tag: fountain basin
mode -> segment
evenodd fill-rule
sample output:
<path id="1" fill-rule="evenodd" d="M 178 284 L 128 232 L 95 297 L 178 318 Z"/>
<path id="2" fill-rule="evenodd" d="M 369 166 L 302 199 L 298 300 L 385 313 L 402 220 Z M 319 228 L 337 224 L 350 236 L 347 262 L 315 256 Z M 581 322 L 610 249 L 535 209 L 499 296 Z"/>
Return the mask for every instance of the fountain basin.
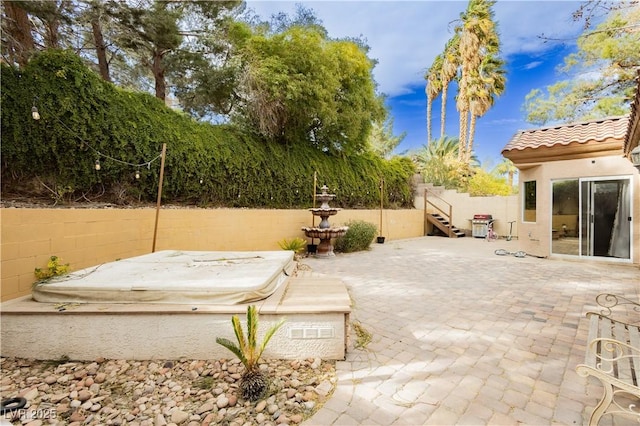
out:
<path id="1" fill-rule="evenodd" d="M 348 229 L 347 225 L 342 227 L 325 228 L 313 227 L 301 227 L 307 237 L 313 238 L 317 238 L 322 240 L 341 237 L 344 236 Z"/>
<path id="2" fill-rule="evenodd" d="M 312 213 L 313 215 L 322 217 L 326 217 L 336 215 L 337 213 L 340 209 L 338 208 L 311 208 L 313 209 L 309 209 Z"/>
<path id="3" fill-rule="evenodd" d="M 316 200 L 324 203 L 332 200 L 337 196 L 334 194 L 329 194 L 325 192 L 316 195 Z"/>

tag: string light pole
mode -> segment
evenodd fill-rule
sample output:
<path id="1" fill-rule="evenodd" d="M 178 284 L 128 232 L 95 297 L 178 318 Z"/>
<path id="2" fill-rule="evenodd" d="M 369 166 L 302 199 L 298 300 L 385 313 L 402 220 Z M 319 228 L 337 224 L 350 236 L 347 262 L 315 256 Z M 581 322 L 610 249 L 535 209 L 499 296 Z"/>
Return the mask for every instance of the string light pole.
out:
<path id="1" fill-rule="evenodd" d="M 382 231 L 383 221 L 384 198 L 384 178 L 380 178 L 380 207 L 379 230 L 379 235 L 377 238 L 377 243 L 383 244 L 385 240 L 385 238 Z"/>
<path id="2" fill-rule="evenodd" d="M 161 160 L 160 172 L 158 188 L 158 193 L 157 198 L 155 219 L 153 239 L 152 249 L 152 253 L 154 253 L 156 248 L 157 231 L 158 227 L 159 215 L 161 203 L 162 190 L 163 184 L 164 170 L 166 154 L 166 143 L 163 143 L 162 147 Z"/>

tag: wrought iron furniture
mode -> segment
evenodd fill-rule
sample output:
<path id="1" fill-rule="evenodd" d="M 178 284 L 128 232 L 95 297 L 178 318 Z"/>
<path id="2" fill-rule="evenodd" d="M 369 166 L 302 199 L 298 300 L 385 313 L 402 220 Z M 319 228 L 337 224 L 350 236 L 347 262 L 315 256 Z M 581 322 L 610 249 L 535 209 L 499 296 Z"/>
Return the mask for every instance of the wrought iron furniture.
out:
<path id="1" fill-rule="evenodd" d="M 589 422 L 590 426 L 597 425 L 603 415 L 623 414 L 633 416 L 640 423 L 640 304 L 626 298 L 610 294 L 600 294 L 596 298 L 600 311 L 586 313 L 589 320 L 589 331 L 585 359 L 584 363 L 577 366 L 576 370 L 578 374 L 584 377 L 593 376 L 598 378 L 604 387 L 603 396 L 591 415 Z M 613 308 L 617 308 L 626 313 L 625 322 L 611 318 Z"/>

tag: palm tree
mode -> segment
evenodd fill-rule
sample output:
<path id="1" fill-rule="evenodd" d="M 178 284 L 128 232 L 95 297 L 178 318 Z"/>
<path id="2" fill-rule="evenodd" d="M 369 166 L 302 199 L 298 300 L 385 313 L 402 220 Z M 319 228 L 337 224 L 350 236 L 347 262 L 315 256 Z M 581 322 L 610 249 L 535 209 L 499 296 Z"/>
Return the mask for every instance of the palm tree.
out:
<path id="1" fill-rule="evenodd" d="M 502 162 L 495 167 L 494 172 L 502 176 L 503 175 L 507 175 L 509 187 L 513 188 L 513 183 L 514 177 L 518 170 L 510 159 L 504 158 Z"/>
<path id="2" fill-rule="evenodd" d="M 479 74 L 479 69 L 485 56 L 493 52 L 500 45 L 491 8 L 495 2 L 494 0 L 470 0 L 466 11 L 461 14 L 461 24 L 456 27 L 456 32 L 460 38 L 459 49 L 461 68 L 461 73 L 456 106 L 460 114 L 460 134 L 459 157 L 460 161 L 468 161 L 467 148 L 467 133 L 471 108 L 470 101 L 478 98 L 477 81 L 475 74 Z"/>
<path id="3" fill-rule="evenodd" d="M 506 79 L 505 76 L 504 61 L 497 57 L 493 54 L 489 52 L 482 60 L 478 72 L 473 71 L 470 81 L 470 88 L 469 92 L 471 95 L 469 101 L 471 116 L 471 120 L 469 124 L 469 134 L 465 149 L 465 161 L 469 161 L 473 146 L 476 124 L 476 119 L 486 114 L 494 104 L 496 96 L 500 96 L 504 92 Z"/>
<path id="4" fill-rule="evenodd" d="M 473 7 L 477 0 L 471 0 L 468 5 L 467 10 L 461 16 L 462 24 L 456 30 L 460 37 L 459 50 L 461 66 L 461 72 L 459 83 L 458 94 L 456 98 L 456 106 L 459 113 L 459 148 L 458 157 L 461 162 L 465 157 L 468 122 L 469 110 L 470 81 L 472 72 L 479 64 L 479 57 L 480 41 L 478 36 L 474 31 L 474 26 L 476 23 Z"/>
<path id="5" fill-rule="evenodd" d="M 448 91 L 448 87 L 450 83 L 457 76 L 460 59 L 459 56 L 459 45 L 460 39 L 457 33 L 447 42 L 443 55 L 440 78 L 442 89 L 441 120 L 441 127 L 440 138 L 444 138 L 445 134 L 446 112 L 446 107 Z"/>
<path id="6" fill-rule="evenodd" d="M 427 159 L 442 159 L 447 158 L 457 153 L 459 141 L 458 138 L 446 136 L 432 141 L 428 144 L 424 146 L 424 153 Z"/>
<path id="7" fill-rule="evenodd" d="M 469 78 L 467 74 L 460 79 L 458 94 L 456 97 L 456 104 L 459 114 L 459 135 L 458 158 L 461 162 L 464 160 L 466 152 L 466 145 L 469 110 L 468 90 L 469 82 Z"/>
<path id="8" fill-rule="evenodd" d="M 427 82 L 425 90 L 427 101 L 427 142 L 431 142 L 432 116 L 432 105 L 433 101 L 440 93 L 442 89 L 442 83 L 440 79 L 443 60 L 442 55 L 438 54 L 434 60 L 432 65 L 425 75 Z"/>
<path id="9" fill-rule="evenodd" d="M 425 182 L 429 182 L 435 185 L 442 185 L 448 188 L 459 188 L 467 174 L 468 169 L 465 164 L 458 160 L 458 139 L 454 137 L 445 136 L 431 141 L 427 144 L 423 145 L 420 150 L 412 155 L 412 159 L 416 163 L 417 169 L 421 172 Z"/>

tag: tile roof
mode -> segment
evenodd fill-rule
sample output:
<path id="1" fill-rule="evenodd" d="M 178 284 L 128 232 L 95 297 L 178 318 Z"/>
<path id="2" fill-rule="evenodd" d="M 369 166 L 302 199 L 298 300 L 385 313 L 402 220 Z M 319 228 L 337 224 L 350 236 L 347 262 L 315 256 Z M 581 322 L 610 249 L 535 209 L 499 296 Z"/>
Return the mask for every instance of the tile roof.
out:
<path id="1" fill-rule="evenodd" d="M 611 139 L 618 139 L 622 142 L 626 135 L 629 119 L 629 115 L 617 117 L 611 117 L 576 123 L 559 125 L 555 126 L 522 131 L 516 133 L 502 151 L 502 153 L 515 150 L 521 151 L 527 149 L 535 149 L 541 147 L 551 147 L 560 145 L 565 146 L 574 143 L 583 144 L 589 142 L 600 142 Z"/>

